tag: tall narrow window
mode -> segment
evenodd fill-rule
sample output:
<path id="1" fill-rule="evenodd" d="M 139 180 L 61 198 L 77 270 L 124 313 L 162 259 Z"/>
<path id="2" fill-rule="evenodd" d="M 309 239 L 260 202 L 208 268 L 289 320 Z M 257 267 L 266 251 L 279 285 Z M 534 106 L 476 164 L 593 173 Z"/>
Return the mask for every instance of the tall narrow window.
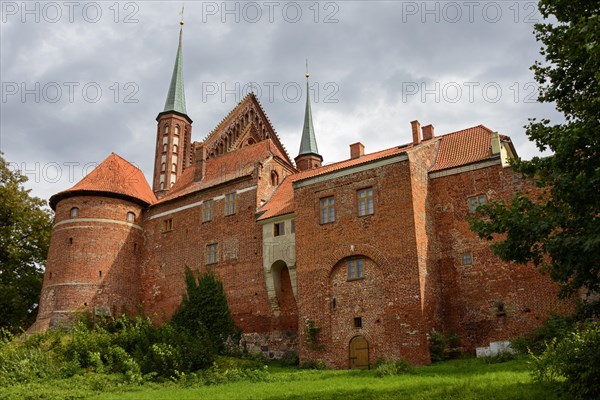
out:
<path id="1" fill-rule="evenodd" d="M 373 192 L 372 188 L 366 188 L 358 191 L 358 210 L 359 216 L 363 216 L 370 215 L 374 213 L 373 202 Z"/>
<path id="2" fill-rule="evenodd" d="M 175 173 L 176 171 L 177 173 L 177 165 L 174 163 L 173 162 L 171 172 Z"/>
<path id="3" fill-rule="evenodd" d="M 231 215 L 236 213 L 236 192 L 228 194 L 225 197 L 225 215 Z"/>
<path id="4" fill-rule="evenodd" d="M 291 220 L 291 233 L 295 233 L 295 220 Z"/>
<path id="5" fill-rule="evenodd" d="M 166 163 L 163 162 L 161 165 L 161 170 L 163 173 L 166 169 Z"/>
<path id="6" fill-rule="evenodd" d="M 75 218 L 79 216 L 79 209 L 76 207 L 72 207 L 70 211 L 70 216 L 71 218 Z"/>
<path id="7" fill-rule="evenodd" d="M 218 246 L 217 242 L 212 244 L 208 244 L 206 247 L 206 264 L 212 264 L 217 263 L 218 257 Z"/>
<path id="8" fill-rule="evenodd" d="M 462 254 L 462 265 L 472 265 L 472 253 L 468 252 Z"/>
<path id="9" fill-rule="evenodd" d="M 165 125 L 164 128 L 164 133 L 167 134 L 169 133 L 169 125 Z"/>
<path id="10" fill-rule="evenodd" d="M 168 149 L 168 144 L 166 143 L 164 144 L 163 145 L 163 153 L 166 153 Z"/>
<path id="11" fill-rule="evenodd" d="M 321 222 L 322 224 L 331 223 L 335 221 L 334 198 L 333 196 L 325 198 L 320 200 Z"/>
<path id="12" fill-rule="evenodd" d="M 272 171 L 271 174 L 271 184 L 272 186 L 276 186 L 279 185 L 279 176 L 276 171 Z"/>
<path id="13" fill-rule="evenodd" d="M 208 201 L 204 202 L 202 208 L 202 218 L 203 222 L 207 222 L 212 220 L 212 199 Z"/>
<path id="14" fill-rule="evenodd" d="M 179 135 L 180 131 L 180 128 L 178 124 L 175 129 L 175 135 Z"/>
<path id="15" fill-rule="evenodd" d="M 469 211 L 471 212 L 475 212 L 480 205 L 485 204 L 487 199 L 485 195 L 479 195 L 477 196 L 473 196 L 468 198 L 469 206 Z"/>
<path id="16" fill-rule="evenodd" d="M 167 219 L 163 221 L 163 232 L 168 232 L 173 230 L 173 220 L 171 219 Z"/>
<path id="17" fill-rule="evenodd" d="M 356 259 L 351 259 L 347 261 L 347 279 L 350 280 L 360 279 L 364 278 L 363 263 L 363 259 L 359 258 L 354 258 Z"/>

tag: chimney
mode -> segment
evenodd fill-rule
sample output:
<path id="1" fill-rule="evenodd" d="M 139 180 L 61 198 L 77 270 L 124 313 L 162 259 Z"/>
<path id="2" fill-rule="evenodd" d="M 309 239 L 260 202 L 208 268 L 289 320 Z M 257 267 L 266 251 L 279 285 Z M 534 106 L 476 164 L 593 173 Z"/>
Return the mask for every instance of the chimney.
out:
<path id="1" fill-rule="evenodd" d="M 418 120 L 413 120 L 415 121 L 411 121 L 413 144 L 416 144 L 420 143 L 420 130 L 421 132 L 420 124 Z"/>
<path id="2" fill-rule="evenodd" d="M 432 139 L 434 136 L 434 126 L 430 124 L 423 127 L 422 128 L 423 137 L 423 141 Z"/>
<path id="3" fill-rule="evenodd" d="M 364 155 L 364 146 L 362 143 L 358 142 L 357 143 L 351 144 L 350 147 L 350 158 L 353 159 L 358 158 Z"/>
<path id="4" fill-rule="evenodd" d="M 194 178 L 194 182 L 198 182 L 202 180 L 205 174 L 206 154 L 206 149 L 203 143 L 195 142 L 194 145 L 194 157 L 195 163 Z"/>

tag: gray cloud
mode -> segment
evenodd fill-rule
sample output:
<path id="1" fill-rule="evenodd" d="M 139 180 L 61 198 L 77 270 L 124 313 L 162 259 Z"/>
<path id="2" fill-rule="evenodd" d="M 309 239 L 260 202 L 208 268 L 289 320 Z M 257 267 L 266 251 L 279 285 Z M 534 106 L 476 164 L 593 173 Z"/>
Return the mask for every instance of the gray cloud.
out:
<path id="1" fill-rule="evenodd" d="M 317 141 L 327 163 L 348 157 L 347 145 L 360 139 L 370 152 L 410 141 L 410 120 L 434 124 L 438 135 L 482 123 L 512 137 L 520 154 L 526 158 L 539 154 L 535 146 L 527 141 L 523 127 L 531 116 L 561 119 L 551 105 L 537 105 L 530 64 L 540 58 L 531 23 L 540 18 L 534 11 L 535 2 L 404 2 L 386 1 L 278 2 L 270 23 L 267 3 L 228 2 L 226 7 L 239 10 L 238 14 L 223 14 L 222 2 L 189 2 L 185 4 L 184 49 L 184 70 L 188 113 L 193 120 L 193 140 L 200 140 L 241 100 L 241 88 L 249 82 L 258 82 L 262 104 L 292 157 L 296 155 L 302 127 L 305 94 L 304 59 L 310 58 L 311 91 Z M 141 167 L 150 181 L 154 152 L 155 116 L 162 110 L 174 61 L 178 35 L 178 4 L 164 1 L 120 2 L 117 17 L 113 2 L 80 3 L 70 23 L 67 9 L 62 6 L 63 18 L 53 23 L 43 12 L 44 2 L 28 2 L 28 8 L 38 4 L 40 21 L 36 22 L 33 15 L 22 15 L 22 1 L 2 3 L 0 72 L 3 88 L 0 121 L 0 145 L 7 159 L 26 170 L 34 194 L 46 198 L 73 185 L 83 174 L 113 151 Z M 92 19 L 95 4 L 101 8 L 102 16 L 94 23 L 85 20 Z M 21 84 L 41 97 L 37 103 L 32 92 L 21 99 Z M 78 83 L 69 100 L 68 82 Z M 208 96 L 205 89 L 218 87 L 218 93 Z M 292 23 L 299 5 L 303 17 Z M 18 93 L 10 95 L 13 83 L 18 86 Z M 124 23 L 126 15 L 139 22 Z M 95 88 L 101 88 L 102 96 L 96 99 Z M 256 19 L 256 4 L 263 14 Z M 294 95 L 296 86 L 301 88 L 300 97 Z M 268 85 L 277 85 L 270 96 Z M 54 84 L 63 90 L 58 97 Z M 223 96 L 223 89 L 236 92 Z M 81 13 L 87 4 L 88 15 Z"/>

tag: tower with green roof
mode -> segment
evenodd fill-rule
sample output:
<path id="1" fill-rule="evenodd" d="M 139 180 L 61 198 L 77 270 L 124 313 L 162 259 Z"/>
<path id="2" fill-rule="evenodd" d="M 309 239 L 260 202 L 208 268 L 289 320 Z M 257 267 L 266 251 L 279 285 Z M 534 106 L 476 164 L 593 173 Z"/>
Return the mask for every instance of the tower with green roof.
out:
<path id="1" fill-rule="evenodd" d="M 180 23 L 179 41 L 171 79 L 164 108 L 157 116 L 157 133 L 153 185 L 153 191 L 158 198 L 163 197 L 176 182 L 186 168 L 192 165 L 192 146 L 191 142 L 192 120 L 187 114 L 184 89 L 182 43 L 183 27 L 183 18 Z"/>

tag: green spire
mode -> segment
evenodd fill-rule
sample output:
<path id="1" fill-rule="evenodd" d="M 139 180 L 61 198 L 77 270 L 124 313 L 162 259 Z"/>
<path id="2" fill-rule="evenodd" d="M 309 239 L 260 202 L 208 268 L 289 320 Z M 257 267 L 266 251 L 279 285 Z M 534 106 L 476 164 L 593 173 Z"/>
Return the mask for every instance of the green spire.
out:
<path id="1" fill-rule="evenodd" d="M 311 108 L 310 102 L 309 87 L 309 83 L 308 79 L 310 75 L 309 74 L 307 65 L 306 79 L 307 77 L 306 90 L 307 94 L 306 99 L 306 103 L 304 123 L 299 154 L 297 155 L 312 154 L 320 156 L 318 150 L 314 129 L 313 124 Z"/>
<path id="2" fill-rule="evenodd" d="M 172 76 L 168 93 L 163 112 L 172 111 L 187 115 L 185 103 L 184 84 L 182 66 L 182 27 L 180 27 L 179 43 Z M 183 21 L 179 23 L 183 25 Z"/>

